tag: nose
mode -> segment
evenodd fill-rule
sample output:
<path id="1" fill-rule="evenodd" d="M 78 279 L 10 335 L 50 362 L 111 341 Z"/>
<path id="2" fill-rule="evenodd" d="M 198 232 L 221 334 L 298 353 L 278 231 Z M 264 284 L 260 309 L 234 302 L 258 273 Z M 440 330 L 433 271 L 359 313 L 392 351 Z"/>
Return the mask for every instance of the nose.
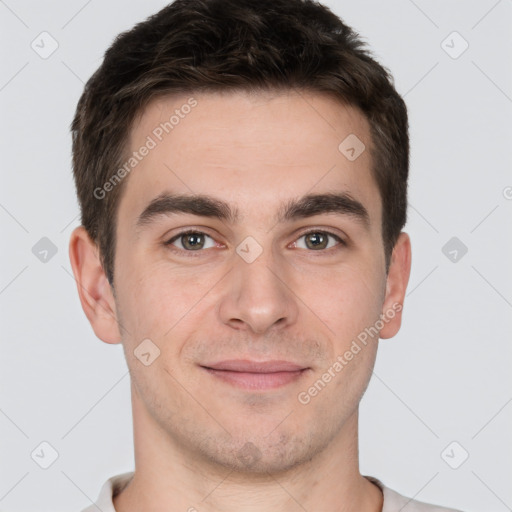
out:
<path id="1" fill-rule="evenodd" d="M 222 296 L 218 311 L 222 322 L 236 329 L 245 329 L 257 334 L 262 334 L 273 328 L 281 328 L 291 325 L 297 320 L 298 312 L 297 300 L 292 290 L 293 286 L 290 275 L 286 273 L 285 262 L 278 265 L 273 259 L 270 251 L 265 251 L 251 263 L 236 255 L 234 257 L 234 267 L 226 277 L 225 285 L 225 291 Z"/>

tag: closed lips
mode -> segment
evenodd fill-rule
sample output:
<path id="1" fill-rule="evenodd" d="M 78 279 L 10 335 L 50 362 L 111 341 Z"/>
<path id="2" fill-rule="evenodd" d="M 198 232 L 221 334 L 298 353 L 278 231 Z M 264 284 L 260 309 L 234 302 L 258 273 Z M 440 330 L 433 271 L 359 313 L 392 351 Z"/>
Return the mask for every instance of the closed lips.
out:
<path id="1" fill-rule="evenodd" d="M 301 365 L 287 361 L 276 360 L 268 361 L 232 360 L 217 362 L 217 363 L 201 365 L 206 368 L 221 371 L 226 371 L 246 373 L 266 373 L 289 372 L 295 372 L 306 369 L 306 366 Z"/>

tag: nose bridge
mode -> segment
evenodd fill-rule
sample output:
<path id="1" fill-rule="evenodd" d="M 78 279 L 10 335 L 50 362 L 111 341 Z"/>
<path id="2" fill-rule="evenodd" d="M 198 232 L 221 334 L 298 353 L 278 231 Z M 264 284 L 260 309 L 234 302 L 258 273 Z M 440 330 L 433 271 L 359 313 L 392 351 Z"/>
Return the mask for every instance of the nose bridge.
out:
<path id="1" fill-rule="evenodd" d="M 257 241 L 248 236 L 236 249 L 228 289 L 222 300 L 220 311 L 223 322 L 238 328 L 247 328 L 259 333 L 264 332 L 279 322 L 283 326 L 295 321 L 297 314 L 297 305 L 293 295 L 286 284 L 286 277 L 281 267 L 283 263 L 279 258 L 275 258 L 270 247 L 264 249 Z"/>

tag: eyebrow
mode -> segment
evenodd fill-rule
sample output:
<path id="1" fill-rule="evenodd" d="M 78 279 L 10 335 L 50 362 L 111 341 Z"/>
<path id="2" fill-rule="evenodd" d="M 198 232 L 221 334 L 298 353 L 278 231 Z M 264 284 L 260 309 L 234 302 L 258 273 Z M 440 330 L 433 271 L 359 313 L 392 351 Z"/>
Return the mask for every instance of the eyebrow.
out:
<path id="1" fill-rule="evenodd" d="M 211 218 L 215 218 L 233 224 L 239 223 L 240 213 L 237 208 L 224 201 L 207 195 L 199 194 L 186 195 L 178 194 L 162 193 L 149 202 L 138 218 L 136 224 L 137 229 L 143 229 L 162 216 L 184 213 Z M 338 193 L 308 194 L 297 199 L 291 199 L 281 205 L 277 215 L 277 222 L 287 222 L 327 213 L 334 213 L 351 217 L 362 224 L 365 228 L 369 228 L 370 220 L 368 212 L 361 202 L 344 192 Z"/>

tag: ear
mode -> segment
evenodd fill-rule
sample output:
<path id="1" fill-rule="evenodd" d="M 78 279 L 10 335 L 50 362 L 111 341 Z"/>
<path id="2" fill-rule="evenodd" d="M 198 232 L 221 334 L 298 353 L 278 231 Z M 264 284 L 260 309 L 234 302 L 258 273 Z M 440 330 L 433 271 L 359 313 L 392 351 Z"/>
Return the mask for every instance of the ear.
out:
<path id="1" fill-rule="evenodd" d="M 83 226 L 79 226 L 72 231 L 69 247 L 69 257 L 76 282 L 81 305 L 97 337 L 107 343 L 115 344 L 122 342 L 118 324 L 113 291 L 102 267 L 97 246 L 91 239 Z"/>
<path id="2" fill-rule="evenodd" d="M 409 280 L 411 265 L 411 246 L 409 237 L 407 233 L 401 232 L 393 249 L 386 285 L 386 291 L 382 313 L 385 325 L 380 332 L 380 338 L 386 339 L 395 336 L 400 329 L 402 316 L 402 312 L 406 289 Z"/>

